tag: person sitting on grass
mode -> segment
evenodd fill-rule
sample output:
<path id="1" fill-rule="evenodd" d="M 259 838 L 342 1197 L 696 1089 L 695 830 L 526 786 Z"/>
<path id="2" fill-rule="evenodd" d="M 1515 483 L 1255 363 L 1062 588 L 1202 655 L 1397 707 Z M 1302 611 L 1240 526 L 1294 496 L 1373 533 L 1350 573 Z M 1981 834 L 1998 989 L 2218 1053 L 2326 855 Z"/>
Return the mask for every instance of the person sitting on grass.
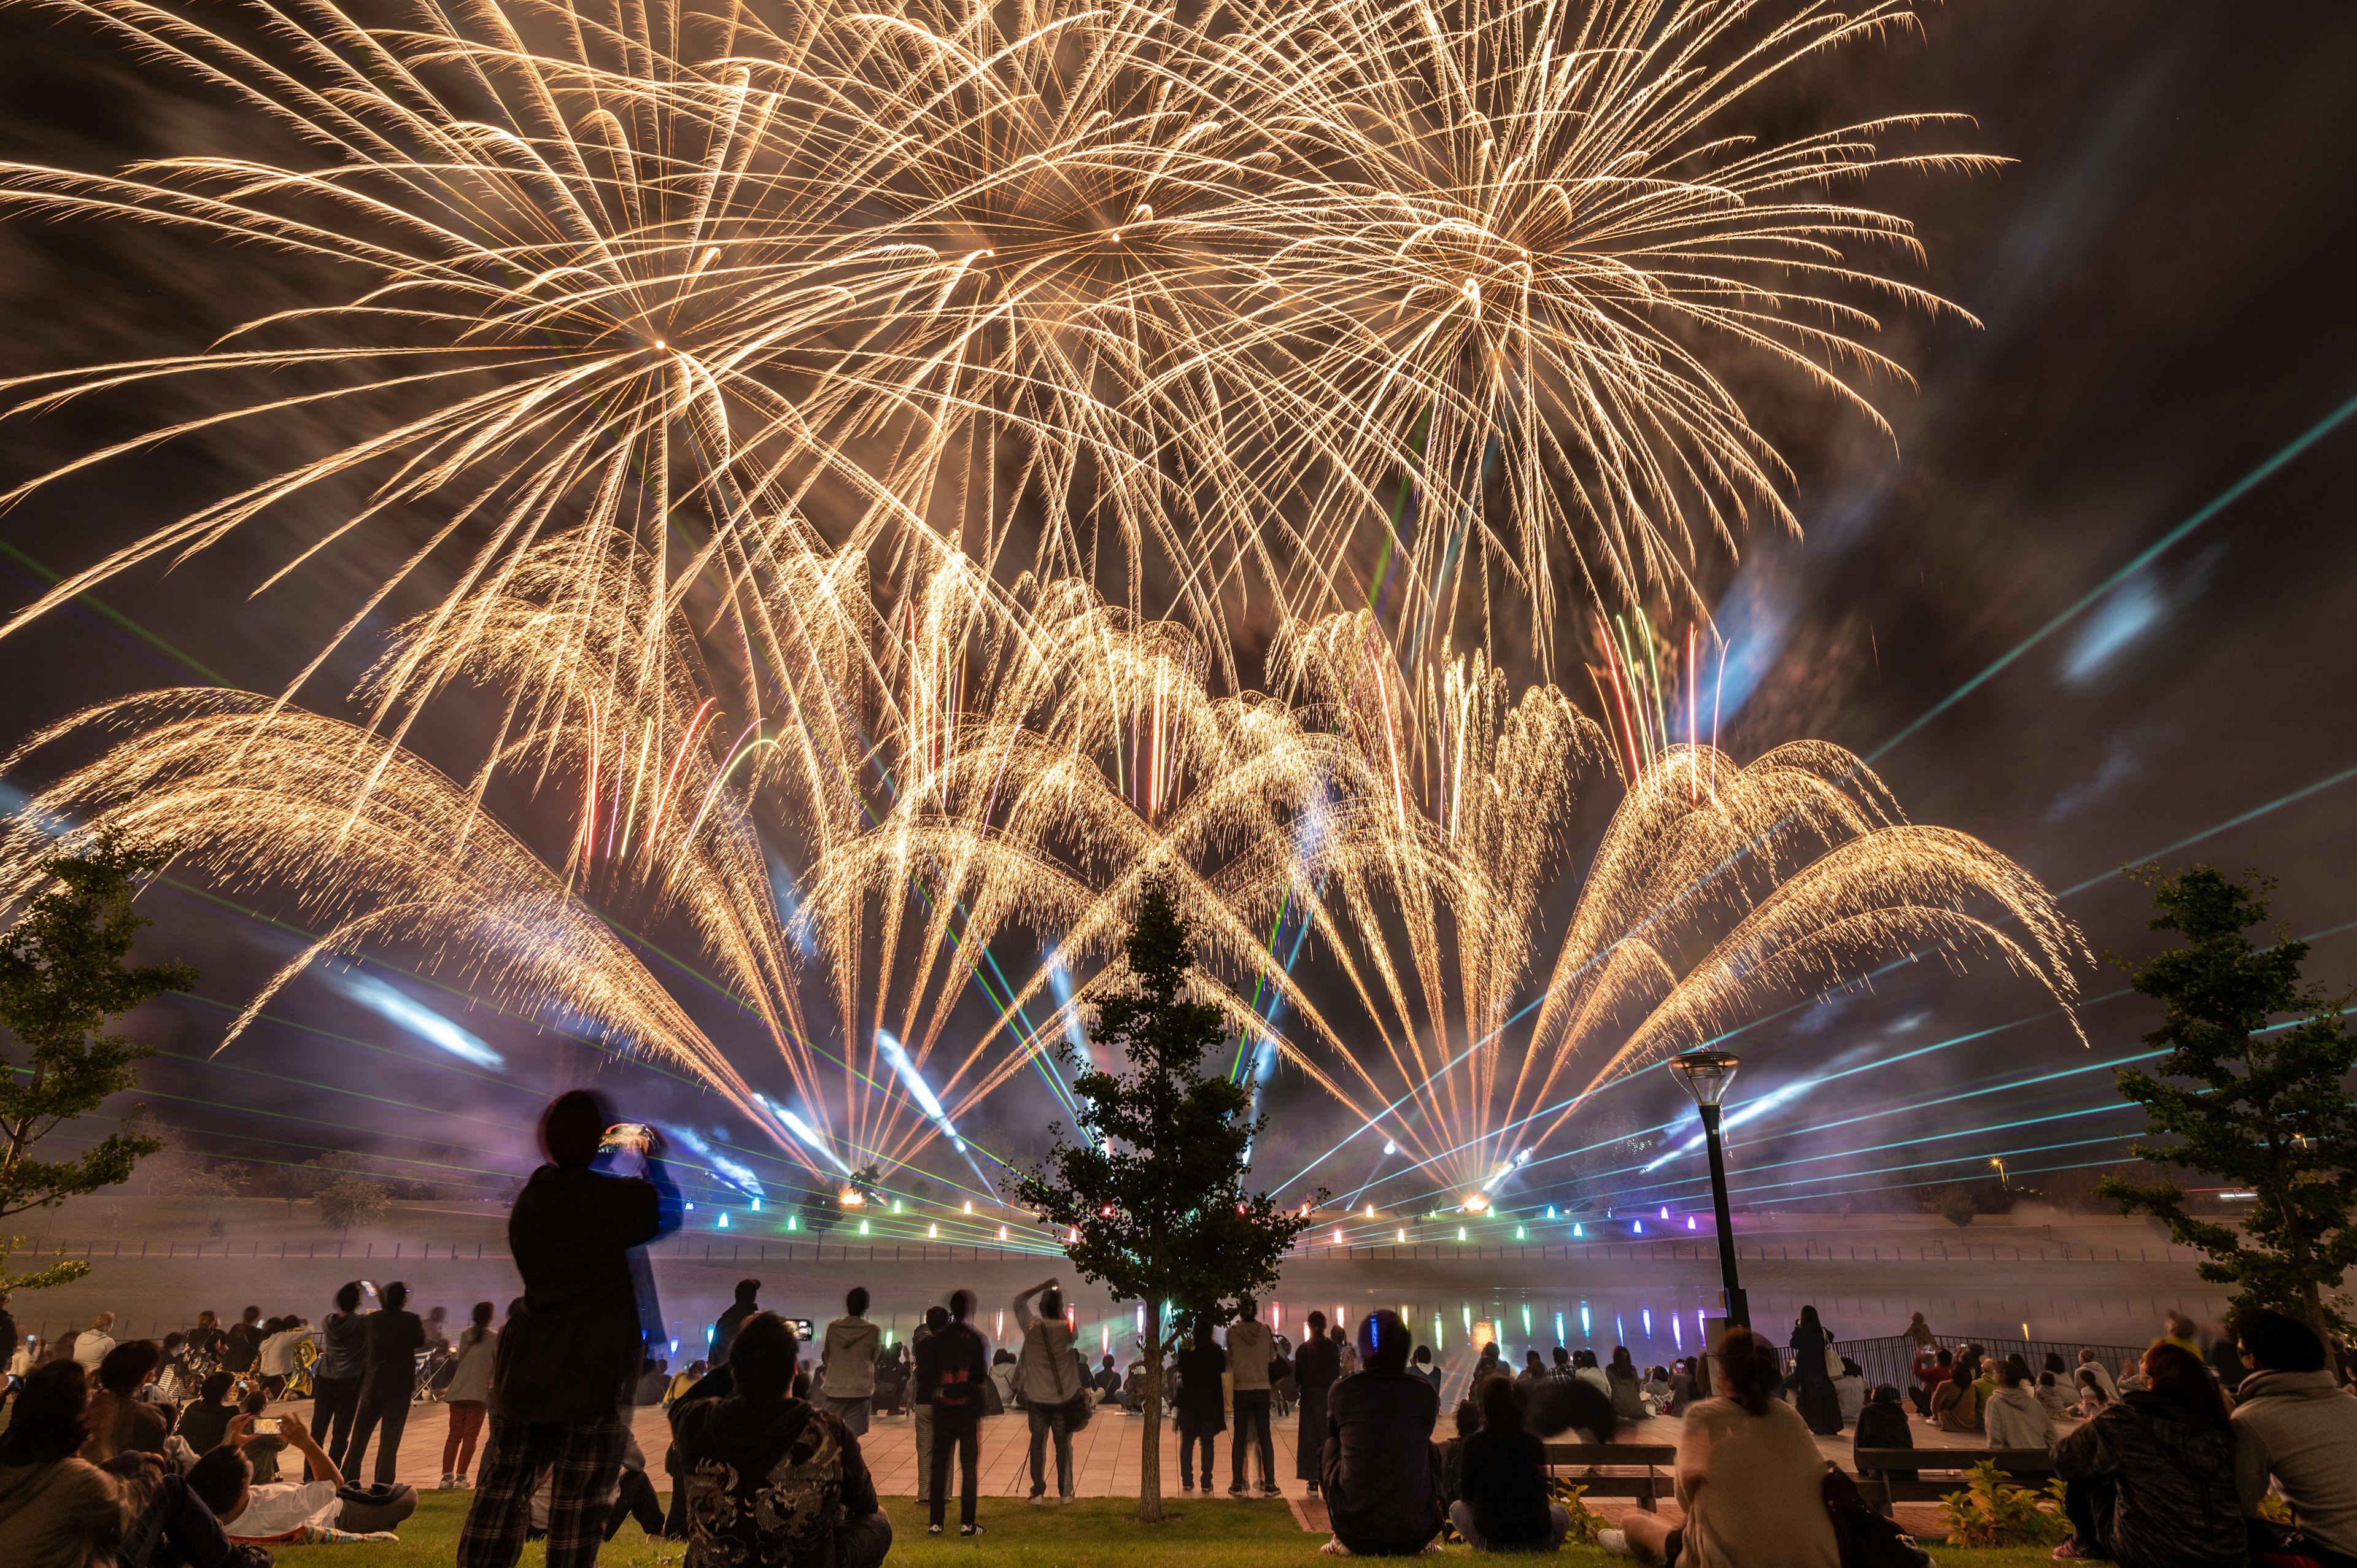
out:
<path id="1" fill-rule="evenodd" d="M 15 1399 L 12 1421 L 0 1438 L 0 1563 L 13 1568 L 143 1568 L 151 1562 L 178 1562 L 191 1568 L 270 1568 L 271 1556 L 231 1545 L 212 1513 L 186 1482 L 146 1452 L 126 1451 L 99 1466 L 78 1456 L 91 1434 L 90 1390 L 80 1364 L 67 1360 L 43 1364 L 27 1374 Z"/>
<path id="2" fill-rule="evenodd" d="M 1481 1429 L 1465 1439 L 1460 1464 L 1459 1498 L 1449 1506 L 1448 1516 L 1458 1533 L 1477 1552 L 1556 1551 L 1570 1529 L 1567 1510 L 1548 1498 L 1545 1477 L 1546 1454 L 1543 1440 L 1524 1428 L 1523 1411 L 1511 1384 L 1494 1379 L 1481 1389 Z"/>
<path id="3" fill-rule="evenodd" d="M 1827 1467 L 1807 1423 L 1780 1397 L 1784 1383 L 1781 1350 L 1743 1326 L 1727 1328 L 1717 1348 L 1719 1397 L 1698 1401 L 1687 1411 L 1677 1456 L 1676 1498 L 1685 1515 L 1683 1525 L 1674 1529 L 1657 1516 L 1631 1509 L 1620 1529 L 1600 1530 L 1597 1543 L 1614 1555 L 1633 1555 L 1676 1568 L 1839 1568 L 1842 1552 L 1821 1491 Z"/>
<path id="4" fill-rule="evenodd" d="M 1437 1501 L 1443 1514 L 1449 1514 L 1462 1496 L 1462 1467 L 1465 1444 L 1480 1428 L 1481 1416 L 1479 1407 L 1469 1400 L 1459 1402 L 1453 1413 L 1455 1436 L 1437 1444 L 1438 1488 Z"/>
<path id="5" fill-rule="evenodd" d="M 2252 1524 L 2252 1548 L 2272 1558 L 2297 1555 L 2326 1568 L 2357 1568 L 2357 1402 L 2339 1387 L 2323 1341 L 2308 1325 L 2279 1312 L 2261 1308 L 2238 1310 L 2231 1327 L 2250 1372 L 2239 1385 L 2232 1421 L 2236 1438 L 2236 1472 L 2242 1510 Z M 2298 1520 L 2298 1541 L 2289 1541 L 2258 1518 L 2271 1474 Z"/>
<path id="6" fill-rule="evenodd" d="M 686 1568 L 877 1568 L 890 1550 L 893 1528 L 882 1511 L 856 1436 L 837 1415 L 792 1395 L 798 1348 L 793 1330 L 773 1313 L 762 1312 L 744 1322 L 732 1346 L 727 1369 L 732 1391 L 723 1398 L 695 1391 L 673 1406 L 670 1417 L 688 1489 Z"/>
<path id="7" fill-rule="evenodd" d="M 137 1391 L 148 1380 L 160 1359 L 160 1349 L 154 1340 L 127 1340 L 117 1343 L 100 1363 L 90 1409 L 91 1433 L 81 1452 L 82 1458 L 100 1465 L 124 1452 L 164 1453 L 170 1418 L 161 1407 L 137 1399 Z"/>
<path id="8" fill-rule="evenodd" d="M 2201 1358 L 2174 1340 L 2161 1338 L 2146 1349 L 2140 1366 L 2143 1387 L 2128 1391 L 2061 1441 L 2055 1453 L 2056 1473 L 2066 1483 L 2065 1508 L 2074 1534 L 2052 1554 L 2062 1562 L 2108 1558 L 2124 1568 L 2199 1568 L 2245 1563 L 2248 1551 L 2236 1486 L 2236 1441 L 2219 1385 Z"/>
<path id="9" fill-rule="evenodd" d="M 239 1412 L 231 1397 L 235 1382 L 234 1375 L 225 1370 L 217 1370 L 208 1375 L 202 1382 L 199 1398 L 181 1411 L 175 1431 L 195 1455 L 201 1457 L 222 1441 L 230 1423 Z"/>
<path id="10" fill-rule="evenodd" d="M 397 1541 L 393 1530 L 416 1509 L 416 1488 L 404 1484 L 379 1488 L 367 1501 L 339 1497 L 344 1482 L 341 1472 L 319 1447 L 299 1417 L 291 1412 L 278 1418 L 285 1443 L 306 1457 L 317 1480 L 256 1484 L 243 1447 L 253 1437 L 253 1416 L 238 1416 L 221 1444 L 204 1455 L 188 1474 L 188 1487 L 211 1509 L 231 1541 L 254 1545 L 324 1544 L 359 1541 Z"/>
<path id="11" fill-rule="evenodd" d="M 1438 1414 L 1438 1397 L 1429 1381 L 1406 1369 L 1411 1340 L 1403 1320 L 1390 1309 L 1380 1309 L 1362 1317 L 1357 1335 L 1361 1371 L 1338 1382 L 1329 1394 L 1328 1432 L 1321 1460 L 1322 1483 L 1333 1535 L 1322 1551 L 1333 1555 L 1411 1555 L 1421 1552 L 1438 1531 L 1438 1514 L 1433 1495 L 1430 1434 Z"/>

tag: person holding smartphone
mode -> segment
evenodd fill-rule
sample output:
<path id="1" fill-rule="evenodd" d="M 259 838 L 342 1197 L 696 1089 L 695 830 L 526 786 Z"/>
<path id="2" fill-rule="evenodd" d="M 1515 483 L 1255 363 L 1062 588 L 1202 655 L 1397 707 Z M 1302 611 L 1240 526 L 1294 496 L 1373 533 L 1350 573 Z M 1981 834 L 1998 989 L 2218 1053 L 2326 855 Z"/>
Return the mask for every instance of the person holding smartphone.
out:
<path id="1" fill-rule="evenodd" d="M 241 1414 L 231 1423 L 224 1441 L 197 1462 L 187 1476 L 188 1488 L 210 1508 L 232 1543 L 297 1543 L 312 1527 L 361 1535 L 393 1530 L 416 1509 L 415 1487 L 401 1485 L 378 1500 L 360 1501 L 339 1498 L 344 1477 L 297 1415 L 290 1411 L 276 1419 Z M 274 1434 L 306 1457 L 315 1479 L 308 1482 L 255 1483 L 245 1448 L 258 1438 Z"/>

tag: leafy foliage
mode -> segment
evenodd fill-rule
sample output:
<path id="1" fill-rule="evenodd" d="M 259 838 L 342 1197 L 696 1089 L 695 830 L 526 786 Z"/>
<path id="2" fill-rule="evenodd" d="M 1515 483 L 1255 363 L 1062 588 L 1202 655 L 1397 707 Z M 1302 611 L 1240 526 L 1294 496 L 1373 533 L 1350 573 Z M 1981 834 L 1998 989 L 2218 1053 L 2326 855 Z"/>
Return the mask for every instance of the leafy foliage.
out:
<path id="1" fill-rule="evenodd" d="M 1952 1544 L 1961 1547 L 2040 1546 L 2059 1544 L 2073 1532 L 2063 1509 L 2063 1482 L 2051 1479 L 2041 1492 L 2010 1485 L 1993 1461 L 1985 1460 L 1972 1466 L 1967 1489 L 1947 1495 L 1940 1504 Z"/>
<path id="2" fill-rule="evenodd" d="M 390 1204 L 390 1194 L 382 1185 L 355 1176 L 343 1176 L 318 1189 L 312 1198 L 325 1224 L 347 1233 L 354 1227 L 365 1225 L 382 1216 Z"/>
<path id="3" fill-rule="evenodd" d="M 106 1022 L 164 993 L 194 985 L 197 972 L 183 963 L 124 965 L 139 929 L 151 923 L 131 908 L 141 882 L 170 860 L 171 846 L 138 845 L 103 835 L 79 855 L 59 855 L 43 867 L 45 882 L 0 941 L 0 1020 L 25 1055 L 5 1058 L 0 1079 L 0 1219 L 122 1183 L 140 1159 L 161 1150 L 163 1142 L 129 1122 L 75 1156 L 58 1160 L 38 1159 L 36 1151 L 51 1132 L 136 1084 L 135 1063 L 153 1052 L 124 1036 L 104 1033 Z M 14 1279 L 4 1271 L 20 1239 L 0 1237 L 0 1289 L 38 1289 L 65 1283 L 87 1272 L 80 1263 L 64 1262 Z"/>
<path id="4" fill-rule="evenodd" d="M 2126 1069 L 2117 1075 L 2121 1094 L 2147 1109 L 2147 1136 L 2173 1136 L 2174 1144 L 2136 1146 L 2138 1157 L 2204 1173 L 2257 1195 L 2241 1229 L 2193 1216 L 2178 1184 L 2107 1179 L 2098 1190 L 2126 1212 L 2142 1209 L 2167 1222 L 2174 1241 L 2209 1253 L 2198 1270 L 2203 1280 L 2235 1285 L 2234 1305 L 2287 1310 L 2321 1332 L 2350 1329 L 2346 1295 L 2327 1295 L 2357 1261 L 2357 1113 L 2345 1081 L 2357 1062 L 2357 1045 L 2341 1015 L 2345 1001 L 2299 983 L 2308 945 L 2279 931 L 2273 945 L 2261 949 L 2244 933 L 2266 920 L 2270 878 L 2245 885 L 2200 865 L 2169 878 L 2148 866 L 2142 875 L 2158 907 L 2150 929 L 2180 933 L 2189 942 L 2126 969 L 2135 990 L 2165 1004 L 2164 1025 L 2143 1040 L 2169 1052 L 2152 1074 Z"/>
<path id="5" fill-rule="evenodd" d="M 1608 1517 L 1596 1512 L 1585 1503 L 1587 1487 L 1560 1477 L 1548 1479 L 1546 1488 L 1550 1499 L 1565 1508 L 1570 1525 L 1566 1539 L 1566 1544 L 1595 1545 L 1598 1530 L 1612 1526 Z"/>
<path id="6" fill-rule="evenodd" d="M 1069 1141 L 1059 1125 L 1049 1155 L 1017 1183 L 1015 1198 L 1070 1240 L 1064 1249 L 1082 1276 L 1103 1283 L 1114 1300 L 1140 1300 L 1228 1320 L 1236 1299 L 1274 1284 L 1285 1252 L 1311 1222 L 1307 1214 L 1282 1208 L 1267 1194 L 1244 1191 L 1249 1147 L 1265 1121 L 1251 1119 L 1249 1090 L 1202 1065 L 1228 1041 L 1220 1010 L 1185 993 L 1193 959 L 1189 931 L 1166 886 L 1150 883 L 1127 947 L 1130 988 L 1103 998 L 1091 1037 L 1111 1069 L 1077 1048 L 1071 1052 L 1081 1140 Z M 1147 1314 L 1140 1518 L 1159 1520 L 1160 1379 L 1168 1326 L 1158 1310 Z"/>

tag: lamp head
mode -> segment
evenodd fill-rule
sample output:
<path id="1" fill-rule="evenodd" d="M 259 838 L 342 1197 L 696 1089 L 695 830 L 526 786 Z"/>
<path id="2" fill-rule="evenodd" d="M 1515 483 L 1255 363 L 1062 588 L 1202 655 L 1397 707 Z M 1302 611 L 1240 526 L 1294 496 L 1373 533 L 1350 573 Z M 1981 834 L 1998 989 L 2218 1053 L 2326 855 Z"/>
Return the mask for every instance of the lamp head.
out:
<path id="1" fill-rule="evenodd" d="M 1669 1067 L 1699 1106 L 1717 1107 L 1722 1101 L 1740 1062 L 1734 1053 L 1709 1049 L 1694 1049 L 1671 1058 Z"/>

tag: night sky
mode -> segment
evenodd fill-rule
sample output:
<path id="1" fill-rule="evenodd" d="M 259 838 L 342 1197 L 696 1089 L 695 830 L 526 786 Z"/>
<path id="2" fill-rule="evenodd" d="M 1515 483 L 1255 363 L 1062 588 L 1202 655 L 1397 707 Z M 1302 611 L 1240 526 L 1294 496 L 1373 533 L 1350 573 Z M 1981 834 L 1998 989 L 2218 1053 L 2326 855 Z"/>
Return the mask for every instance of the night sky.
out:
<path id="1" fill-rule="evenodd" d="M 2018 160 L 2003 173 L 1892 180 L 1875 197 L 1920 225 L 1931 286 L 1975 315 L 1983 329 L 1892 314 L 1882 344 L 1921 383 L 1872 389 L 1898 442 L 1798 395 L 1755 406 L 1796 467 L 1803 541 L 1756 533 L 1705 573 L 1735 649 L 1725 743 L 1743 757 L 1791 738 L 1824 738 L 1867 757 L 1913 819 L 1980 836 L 2054 887 L 2096 951 L 2149 952 L 2146 895 L 2117 873 L 2151 857 L 2277 875 L 2276 918 L 2317 941 L 2309 976 L 2338 990 L 2357 981 L 2357 664 L 2348 630 L 2357 620 L 2357 319 L 2348 302 L 2357 182 L 2357 11 L 2344 5 L 1966 0 L 1926 9 L 1924 37 L 1848 52 L 1796 83 L 1825 121 L 1900 106 L 1955 108 L 1977 122 L 1953 143 Z M 147 1103 L 194 1150 L 288 1162 L 346 1147 L 385 1156 L 384 1171 L 493 1193 L 523 1165 L 530 1112 L 553 1087 L 592 1080 L 753 1166 L 775 1192 L 789 1170 L 751 1130 L 675 1079 L 479 1009 L 407 973 L 414 953 L 298 982 L 254 1034 L 209 1060 L 229 1015 L 303 938 L 248 913 L 274 900 L 167 885 L 147 895 L 151 950 L 197 963 L 206 1002 L 158 1004 L 135 1024 L 166 1055 L 146 1069 Z M 2137 1123 L 2093 1065 L 2129 1055 L 2157 1017 L 2108 965 L 2083 972 L 2085 1051 L 2034 983 L 1984 964 L 1961 976 L 1928 961 L 1743 1031 L 1741 1098 L 1792 1091 L 1738 1137 L 1738 1196 L 1760 1203 L 1976 1176 L 1999 1155 L 2021 1173 L 2115 1160 Z M 268 521 L 170 571 L 141 570 L 0 645 L 0 734 L 16 740 L 90 703 L 155 686 L 211 682 L 277 691 L 412 541 L 386 532 L 253 598 L 300 534 Z M 201 345 L 221 326 L 302 298 L 301 269 L 255 252 L 120 225 L 0 220 L 0 374 Z M 0 13 L 0 156 L 93 169 L 153 153 L 255 145 L 234 107 L 131 67 L 113 47 L 20 6 Z M 0 515 L 0 598 L 11 604 L 279 459 L 274 441 L 251 430 L 119 461 Z M 1258 1179 L 1288 1179 L 1353 1129 L 1315 1089 L 1282 1070 L 1267 1085 Z M 157 413 L 97 404 L 0 426 L 0 475 L 12 485 Z M 1036 1152 L 1049 1102 L 1020 1079 L 966 1131 L 1010 1158 Z M 1600 1101 L 1593 1137 L 1646 1137 L 1684 1103 L 1661 1073 Z M 655 953 L 648 961 L 722 1040 L 755 1038 L 725 1002 Z M 1691 1196 L 1700 1165 L 1690 1157 L 1611 1185 L 1623 1203 Z M 1308 1179 L 1347 1195 L 1368 1176 L 1380 1137 L 1352 1143 Z M 380 646 L 362 639 L 304 692 L 328 713 Z M 1555 908 L 1559 919 L 1610 801 L 1595 780 Z M 1567 1163 L 1539 1163 L 1508 1202 L 1568 1197 Z M 469 737 L 464 713 L 422 736 L 426 750 Z M 60 764 L 44 754 L 9 780 L 35 787 Z M 468 1033 L 436 1046 L 423 1005 Z"/>

